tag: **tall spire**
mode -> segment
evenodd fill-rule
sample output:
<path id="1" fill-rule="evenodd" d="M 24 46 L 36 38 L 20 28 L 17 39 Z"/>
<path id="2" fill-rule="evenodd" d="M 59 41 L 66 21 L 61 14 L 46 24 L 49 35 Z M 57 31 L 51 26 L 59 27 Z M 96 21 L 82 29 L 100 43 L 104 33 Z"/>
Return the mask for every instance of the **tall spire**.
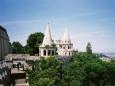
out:
<path id="1" fill-rule="evenodd" d="M 50 30 L 50 27 L 49 22 L 46 26 L 45 37 L 44 35 L 43 43 L 41 44 L 46 45 L 52 45 L 53 43 Z"/>
<path id="2" fill-rule="evenodd" d="M 71 43 L 70 37 L 68 31 L 66 27 L 64 34 L 63 42 L 64 41 L 66 43 Z"/>

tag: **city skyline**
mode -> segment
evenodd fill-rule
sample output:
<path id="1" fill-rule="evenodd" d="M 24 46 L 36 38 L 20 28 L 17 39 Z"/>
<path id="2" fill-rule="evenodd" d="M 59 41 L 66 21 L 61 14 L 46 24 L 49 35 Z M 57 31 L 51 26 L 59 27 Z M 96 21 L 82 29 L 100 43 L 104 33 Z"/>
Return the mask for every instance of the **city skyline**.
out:
<path id="1" fill-rule="evenodd" d="M 51 31 L 53 39 L 54 40 L 56 40 L 58 34 L 63 35 L 65 28 L 68 28 L 69 34 L 70 32 L 70 37 L 72 41 L 74 44 L 75 50 L 76 48 L 80 51 L 85 51 L 85 49 L 87 42 L 91 42 L 92 46 L 94 52 L 115 52 L 115 45 L 114 47 L 115 41 L 115 29 L 114 31 L 115 23 L 115 7 L 114 5 L 115 1 L 113 0 L 86 0 L 62 0 L 64 1 L 58 0 L 34 0 L 36 1 L 28 0 L 18 0 L 20 1 L 12 0 L 13 1 L 5 0 L 1 0 L 0 3 L 0 25 L 1 25 L 6 28 L 10 37 L 11 42 L 16 41 L 20 41 L 24 46 L 26 43 L 27 38 L 31 33 L 38 32 L 44 32 L 46 24 L 49 22 L 51 26 Z"/>

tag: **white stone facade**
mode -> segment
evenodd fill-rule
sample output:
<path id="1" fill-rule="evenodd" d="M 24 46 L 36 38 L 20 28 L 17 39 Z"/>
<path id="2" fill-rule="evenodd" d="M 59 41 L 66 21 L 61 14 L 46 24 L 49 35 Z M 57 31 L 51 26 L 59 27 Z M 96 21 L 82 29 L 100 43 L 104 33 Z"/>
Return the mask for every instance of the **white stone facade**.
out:
<path id="1" fill-rule="evenodd" d="M 51 35 L 49 23 L 48 23 L 46 27 L 45 35 L 42 43 L 39 47 L 39 56 L 44 57 L 48 58 L 46 57 L 51 56 L 52 56 L 56 54 L 56 47 L 52 39 L 52 36 Z"/>
<path id="2" fill-rule="evenodd" d="M 47 23 L 45 35 L 43 41 L 43 42 L 39 47 L 39 55 L 42 57 L 46 57 L 56 55 L 63 57 L 66 57 L 64 56 L 68 57 L 72 56 L 74 52 L 73 48 L 73 44 L 70 39 L 68 31 L 66 30 L 64 33 L 63 39 L 59 39 L 55 41 L 57 42 L 55 44 L 54 41 L 52 39 L 50 29 L 49 23 L 48 25 Z M 57 55 L 56 53 L 57 51 Z"/>
<path id="3" fill-rule="evenodd" d="M 56 40 L 57 52 L 59 56 L 67 56 L 68 57 L 72 56 L 74 52 L 73 48 L 73 44 L 70 39 L 68 31 L 66 30 L 64 33 L 63 39 L 60 39 Z"/>

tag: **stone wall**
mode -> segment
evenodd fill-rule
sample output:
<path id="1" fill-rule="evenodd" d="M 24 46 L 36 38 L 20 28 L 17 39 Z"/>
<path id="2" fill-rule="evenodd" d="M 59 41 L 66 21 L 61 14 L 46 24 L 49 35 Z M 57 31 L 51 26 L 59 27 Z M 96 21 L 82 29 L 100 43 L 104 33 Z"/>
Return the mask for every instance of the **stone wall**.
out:
<path id="1" fill-rule="evenodd" d="M 9 37 L 7 33 L 6 29 L 4 29 L 1 25 L 0 28 L 0 60 L 3 60 L 6 55 L 10 53 L 11 53 L 11 48 L 9 40 Z"/>
<path id="2" fill-rule="evenodd" d="M 7 64 L 6 62 L 2 61 L 0 61 L 0 86 L 9 86 L 10 82 L 11 70 L 11 64 Z"/>

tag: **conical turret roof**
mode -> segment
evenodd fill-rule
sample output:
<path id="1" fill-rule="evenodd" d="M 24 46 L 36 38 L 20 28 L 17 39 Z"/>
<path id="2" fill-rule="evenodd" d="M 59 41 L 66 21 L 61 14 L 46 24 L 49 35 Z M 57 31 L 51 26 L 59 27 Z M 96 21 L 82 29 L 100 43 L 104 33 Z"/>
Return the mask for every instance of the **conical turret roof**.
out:
<path id="1" fill-rule="evenodd" d="M 50 29 L 50 27 L 49 22 L 46 26 L 45 36 L 44 37 L 42 45 L 52 45 L 53 43 L 51 34 Z"/>
<path id="2" fill-rule="evenodd" d="M 67 29 L 66 27 L 64 34 L 63 41 L 65 43 L 71 43 L 71 42 L 68 30 Z"/>

